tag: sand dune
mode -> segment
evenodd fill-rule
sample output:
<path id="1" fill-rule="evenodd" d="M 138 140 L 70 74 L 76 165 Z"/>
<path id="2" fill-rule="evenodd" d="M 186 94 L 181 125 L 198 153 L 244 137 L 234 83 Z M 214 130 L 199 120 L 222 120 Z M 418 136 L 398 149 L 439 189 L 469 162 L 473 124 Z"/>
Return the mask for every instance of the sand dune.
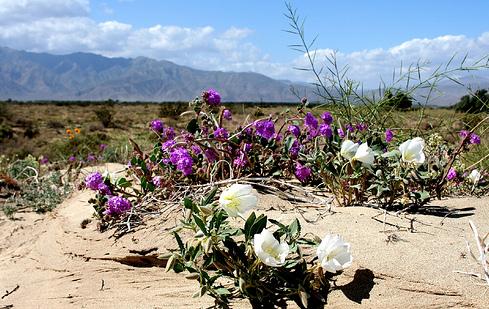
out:
<path id="1" fill-rule="evenodd" d="M 147 218 L 144 227 L 119 239 L 111 237 L 111 231 L 99 233 L 93 220 L 83 229 L 80 222 L 91 217 L 93 211 L 87 202 L 93 193 L 86 191 L 74 192 L 60 207 L 50 214 L 18 213 L 14 222 L 0 216 L 0 295 L 0 308 L 206 308 L 214 303 L 210 297 L 190 298 L 197 289 L 197 283 L 158 267 L 147 267 L 155 264 L 151 254 L 160 253 L 173 246 L 173 238 L 163 230 L 174 225 L 176 219 Z M 260 195 L 259 210 L 266 211 L 269 217 L 288 222 L 294 217 L 300 218 L 305 232 L 313 232 L 321 237 L 328 232 L 340 233 L 352 246 L 355 262 L 337 281 L 338 288 L 329 295 L 327 308 L 464 308 L 487 308 L 487 289 L 480 280 L 454 271 L 481 272 L 477 264 L 466 255 L 465 240 L 473 241 L 467 220 L 472 219 L 482 232 L 489 232 L 489 198 L 454 198 L 434 202 L 426 209 L 429 214 L 410 214 L 404 218 L 387 215 L 384 225 L 384 215 L 375 209 L 359 207 L 351 208 L 336 208 L 333 213 L 310 208 L 304 210 L 302 215 L 288 202 L 271 195 Z M 236 304 L 235 308 L 250 308 L 246 301 Z M 317 223 L 307 223 L 303 218 L 318 219 Z M 447 218 L 445 207 L 453 210 Z M 146 253 L 146 257 L 141 258 L 140 252 Z M 278 211 L 279 206 L 287 211 Z M 119 169 L 115 164 L 111 169 Z"/>

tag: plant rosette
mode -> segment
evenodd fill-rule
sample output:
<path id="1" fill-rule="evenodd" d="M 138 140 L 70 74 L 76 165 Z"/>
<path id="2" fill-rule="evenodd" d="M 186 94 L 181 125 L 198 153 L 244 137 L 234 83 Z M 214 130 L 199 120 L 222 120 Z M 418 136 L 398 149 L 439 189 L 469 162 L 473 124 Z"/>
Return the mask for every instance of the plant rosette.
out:
<path id="1" fill-rule="evenodd" d="M 284 305 L 288 301 L 294 301 L 302 308 L 314 308 L 324 303 L 324 296 L 331 288 L 329 283 L 333 276 L 340 274 L 342 270 L 350 266 L 352 261 L 350 245 L 342 240 L 338 235 L 328 235 L 322 240 L 317 237 L 307 238 L 302 236 L 300 222 L 296 219 L 287 225 L 272 219 L 262 214 L 257 216 L 252 210 L 256 208 L 257 200 L 250 185 L 235 184 L 223 190 L 219 198 L 215 199 L 216 188 L 198 203 L 186 198 L 183 202 L 186 214 L 181 226 L 172 232 L 179 247 L 171 251 L 167 264 L 167 270 L 172 270 L 178 273 L 186 272 L 186 277 L 198 280 L 200 287 L 195 296 L 209 295 L 214 298 L 217 307 L 227 308 L 234 299 L 246 298 L 254 308 L 271 308 Z M 188 230 L 193 237 L 183 240 L 181 230 Z M 305 256 L 303 252 L 315 250 L 316 254 Z M 242 221 L 242 227 L 237 227 L 236 220 Z M 252 211 L 245 220 L 244 215 L 249 211 Z"/>

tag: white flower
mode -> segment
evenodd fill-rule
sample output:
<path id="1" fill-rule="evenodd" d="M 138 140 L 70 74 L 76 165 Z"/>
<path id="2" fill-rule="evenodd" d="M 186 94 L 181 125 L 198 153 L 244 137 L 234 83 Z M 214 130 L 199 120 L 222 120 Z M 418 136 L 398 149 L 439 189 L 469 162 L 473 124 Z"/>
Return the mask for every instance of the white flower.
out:
<path id="1" fill-rule="evenodd" d="M 424 140 L 420 137 L 416 137 L 416 138 L 406 141 L 399 146 L 400 151 L 402 156 L 402 160 L 406 162 L 413 162 L 417 164 L 422 164 L 425 160 L 425 155 L 423 151 L 425 144 Z"/>
<path id="2" fill-rule="evenodd" d="M 468 178 L 475 184 L 477 184 L 479 181 L 481 177 L 481 176 L 480 172 L 476 169 L 475 169 L 469 174 Z"/>
<path id="3" fill-rule="evenodd" d="M 319 262 L 324 270 L 333 273 L 344 269 L 350 266 L 352 262 L 352 256 L 350 250 L 350 244 L 343 241 L 341 237 L 337 235 L 330 234 L 325 236 L 325 237 L 320 244 L 317 249 L 317 254 Z"/>
<path id="4" fill-rule="evenodd" d="M 370 148 L 366 142 L 359 146 L 355 154 L 352 159 L 353 160 L 359 161 L 367 165 L 372 165 L 374 162 L 374 154 L 371 148 Z"/>
<path id="5" fill-rule="evenodd" d="M 345 158 L 349 160 L 351 160 L 354 156 L 356 153 L 359 146 L 359 145 L 355 143 L 350 140 L 345 140 L 342 144 L 341 146 L 340 155 Z"/>
<path id="6" fill-rule="evenodd" d="M 226 189 L 221 193 L 219 200 L 219 205 L 227 212 L 230 217 L 244 216 L 246 212 L 253 208 L 257 205 L 257 197 L 252 194 L 252 189 L 251 185 L 238 184 L 234 184 Z"/>
<path id="7" fill-rule="evenodd" d="M 285 242 L 280 242 L 274 238 L 273 233 L 266 229 L 262 229 L 264 230 L 259 234 L 254 234 L 254 240 L 253 245 L 255 253 L 260 260 L 265 264 L 269 266 L 275 267 L 279 267 L 283 265 L 287 256 L 289 252 L 289 245 Z"/>

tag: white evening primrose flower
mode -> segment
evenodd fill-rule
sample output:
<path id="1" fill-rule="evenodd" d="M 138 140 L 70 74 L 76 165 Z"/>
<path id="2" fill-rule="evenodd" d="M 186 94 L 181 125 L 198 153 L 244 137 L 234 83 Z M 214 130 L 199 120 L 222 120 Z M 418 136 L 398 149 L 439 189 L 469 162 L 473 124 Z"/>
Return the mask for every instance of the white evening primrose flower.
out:
<path id="1" fill-rule="evenodd" d="M 468 178 L 475 184 L 477 184 L 479 181 L 481 177 L 481 176 L 480 172 L 476 169 L 475 169 L 469 174 Z"/>
<path id="2" fill-rule="evenodd" d="M 359 145 L 355 143 L 350 140 L 345 140 L 342 144 L 341 146 L 340 155 L 345 158 L 349 160 L 351 160 L 355 155 L 359 146 Z"/>
<path id="3" fill-rule="evenodd" d="M 423 151 L 425 144 L 424 140 L 419 137 L 403 142 L 399 147 L 402 157 L 402 161 L 410 163 L 412 162 L 418 164 L 423 164 L 425 161 L 425 155 Z"/>
<path id="4" fill-rule="evenodd" d="M 374 153 L 367 143 L 362 143 L 358 148 L 355 154 L 352 159 L 353 160 L 359 161 L 366 165 L 372 165 L 374 162 Z"/>
<path id="5" fill-rule="evenodd" d="M 227 212 L 230 217 L 236 217 L 240 216 L 243 217 L 247 211 L 257 206 L 257 198 L 252 192 L 252 185 L 237 184 L 233 184 L 222 192 L 219 199 L 219 205 Z"/>
<path id="6" fill-rule="evenodd" d="M 327 234 L 323 239 L 317 249 L 317 254 L 321 267 L 326 271 L 333 273 L 340 271 L 350 266 L 352 262 L 352 256 L 350 250 L 350 244 L 343 241 L 339 235 Z"/>
<path id="7" fill-rule="evenodd" d="M 279 267 L 283 265 L 287 256 L 289 252 L 289 245 L 285 242 L 279 242 L 268 229 L 264 229 L 260 234 L 254 234 L 254 240 L 253 245 L 255 253 L 260 260 L 265 264 L 269 266 L 275 267 Z"/>

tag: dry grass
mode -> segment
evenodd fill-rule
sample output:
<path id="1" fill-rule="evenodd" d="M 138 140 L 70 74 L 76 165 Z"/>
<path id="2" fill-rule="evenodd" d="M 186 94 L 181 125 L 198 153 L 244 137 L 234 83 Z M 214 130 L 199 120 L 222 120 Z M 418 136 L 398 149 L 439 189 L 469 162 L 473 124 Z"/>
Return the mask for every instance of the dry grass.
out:
<path id="1" fill-rule="evenodd" d="M 90 142 L 95 143 L 99 142 L 107 144 L 115 149 L 123 149 L 129 147 L 128 138 L 135 140 L 144 148 L 151 147 L 153 142 L 147 125 L 152 119 L 161 118 L 168 124 L 182 130 L 192 115 L 180 117 L 167 105 L 165 109 L 161 104 L 88 104 L 84 105 L 74 104 L 7 104 L 3 105 L 0 117 L 0 124 L 4 127 L 10 128 L 14 136 L 0 140 L 0 154 L 22 157 L 29 153 L 36 156 L 47 155 L 54 160 L 66 159 L 67 154 L 58 149 L 67 141 L 66 129 L 80 128 L 82 133 L 91 137 Z M 432 109 L 428 108 L 424 110 L 400 111 L 380 113 L 377 121 L 381 121 L 385 127 L 401 129 L 414 135 L 427 135 L 434 132 L 438 132 L 449 142 L 455 142 L 459 141 L 457 133 L 463 129 L 467 129 L 469 124 L 475 122 L 474 117 L 446 109 Z M 297 110 L 295 105 L 247 104 L 238 103 L 234 104 L 225 104 L 233 113 L 233 120 L 224 124 L 230 130 L 258 118 L 262 118 L 271 115 L 275 117 L 289 110 L 293 113 Z M 484 123 L 478 131 L 482 139 L 482 144 L 464 158 L 467 166 L 477 162 L 489 153 L 489 137 L 486 131 L 489 127 L 489 123 Z M 113 120 L 113 126 L 105 128 L 97 117 L 95 112 L 106 106 L 112 112 Z M 330 110 L 334 115 L 338 115 L 338 110 L 333 107 L 319 107 L 312 110 L 318 117 L 323 111 Z M 489 160 L 483 160 L 477 166 L 488 168 Z M 186 108 L 178 108 L 176 112 L 180 112 Z M 475 117 L 483 119 L 481 115 Z M 343 119 L 342 124 L 348 122 Z"/>

